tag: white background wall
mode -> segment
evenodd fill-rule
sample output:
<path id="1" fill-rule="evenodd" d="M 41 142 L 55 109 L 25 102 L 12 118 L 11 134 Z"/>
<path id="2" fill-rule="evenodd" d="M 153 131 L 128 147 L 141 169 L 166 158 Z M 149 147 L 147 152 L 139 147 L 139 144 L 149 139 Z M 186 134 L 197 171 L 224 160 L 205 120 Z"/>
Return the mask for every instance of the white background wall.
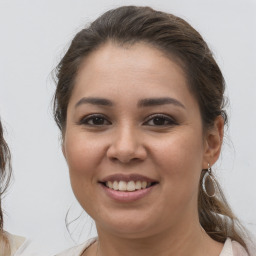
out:
<path id="1" fill-rule="evenodd" d="M 226 79 L 227 85 L 227 94 L 230 100 L 228 111 L 230 115 L 230 126 L 221 159 L 215 167 L 230 203 L 235 212 L 252 232 L 256 233 L 256 87 L 256 0 L 138 0 L 134 1 L 108 0 L 43 0 L 0 0 L 0 115 L 7 131 L 6 135 L 13 157 L 14 179 L 4 201 L 4 208 L 6 213 L 5 228 L 10 232 L 32 238 L 43 243 L 50 253 L 58 251 L 73 245 L 65 226 L 65 215 L 71 205 L 71 219 L 81 212 L 73 196 L 69 183 L 68 170 L 61 152 L 59 140 L 59 132 L 53 120 L 51 112 L 51 103 L 54 87 L 50 73 L 60 59 L 72 38 L 84 25 L 108 9 L 122 5 L 134 4 L 139 5 L 148 5 L 164 11 L 171 12 L 186 19 L 203 35 L 213 51 Z M 80 230 L 85 225 L 80 241 L 95 234 L 87 217 L 83 216 L 76 224 Z"/>

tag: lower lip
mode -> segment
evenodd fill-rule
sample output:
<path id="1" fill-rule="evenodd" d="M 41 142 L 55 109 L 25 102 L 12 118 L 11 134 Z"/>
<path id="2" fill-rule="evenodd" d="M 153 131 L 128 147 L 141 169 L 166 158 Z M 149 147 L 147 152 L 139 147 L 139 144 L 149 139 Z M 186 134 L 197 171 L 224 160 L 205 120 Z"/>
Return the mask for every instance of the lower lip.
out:
<path id="1" fill-rule="evenodd" d="M 156 185 L 144 189 L 132 191 L 130 192 L 114 190 L 107 187 L 102 184 L 101 185 L 101 186 L 105 192 L 110 198 L 120 202 L 132 202 L 143 198 L 147 196 Z"/>

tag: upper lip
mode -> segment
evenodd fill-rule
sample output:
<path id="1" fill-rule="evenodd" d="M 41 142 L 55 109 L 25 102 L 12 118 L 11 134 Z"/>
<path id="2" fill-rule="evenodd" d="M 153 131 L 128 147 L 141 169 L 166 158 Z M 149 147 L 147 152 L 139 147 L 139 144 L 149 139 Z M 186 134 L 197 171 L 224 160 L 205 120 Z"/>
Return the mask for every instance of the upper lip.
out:
<path id="1" fill-rule="evenodd" d="M 110 175 L 105 177 L 101 180 L 98 182 L 106 183 L 108 181 L 113 181 L 111 182 L 118 181 L 126 181 L 124 182 L 133 181 L 144 181 L 154 183 L 152 182 L 157 182 L 157 180 L 152 179 L 148 177 L 138 174 L 123 174 L 119 173 L 121 174 L 116 174 Z"/>

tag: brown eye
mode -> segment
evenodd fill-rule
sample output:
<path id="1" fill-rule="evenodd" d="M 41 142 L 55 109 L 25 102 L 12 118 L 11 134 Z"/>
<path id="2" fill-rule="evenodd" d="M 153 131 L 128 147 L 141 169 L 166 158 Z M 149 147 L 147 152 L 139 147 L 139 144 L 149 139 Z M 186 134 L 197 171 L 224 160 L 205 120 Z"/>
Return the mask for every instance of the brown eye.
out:
<path id="1" fill-rule="evenodd" d="M 90 115 L 88 116 L 83 118 L 80 122 L 80 124 L 84 125 L 95 126 L 100 126 L 109 125 L 111 124 L 106 118 L 104 115 Z"/>
<path id="2" fill-rule="evenodd" d="M 154 115 L 150 117 L 149 118 L 144 124 L 144 125 L 153 126 L 168 126 L 177 124 L 172 118 L 166 115 Z"/>

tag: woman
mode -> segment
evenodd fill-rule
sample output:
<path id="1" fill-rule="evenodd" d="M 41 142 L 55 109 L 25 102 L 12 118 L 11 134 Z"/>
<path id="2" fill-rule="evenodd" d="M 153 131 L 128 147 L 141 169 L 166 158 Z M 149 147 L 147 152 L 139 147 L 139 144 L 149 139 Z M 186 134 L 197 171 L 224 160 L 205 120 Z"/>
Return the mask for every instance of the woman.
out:
<path id="1" fill-rule="evenodd" d="M 3 128 L 0 120 L 0 256 L 13 256 L 46 255 L 46 254 L 37 253 L 36 251 L 42 251 L 38 249 L 38 245 L 23 237 L 11 234 L 3 230 L 3 214 L 1 202 L 3 195 L 6 191 L 11 178 L 11 155 L 7 144 L 3 136 Z"/>
<path id="2" fill-rule="evenodd" d="M 25 238 L 19 236 L 15 236 L 8 233 L 3 230 L 3 215 L 1 203 L 1 199 L 9 184 L 11 176 L 11 166 L 10 161 L 11 157 L 9 149 L 7 144 L 3 136 L 3 130 L 2 125 L 0 120 L 0 176 L 0 211 L 0 255 L 6 256 L 13 255 L 21 246 L 25 241 Z"/>
<path id="3" fill-rule="evenodd" d="M 227 122 L 223 96 L 225 87 L 223 76 L 208 47 L 198 32 L 183 20 L 173 15 L 156 11 L 147 7 L 137 7 L 129 6 L 108 11 L 76 35 L 69 49 L 59 64 L 57 70 L 57 87 L 55 95 L 54 109 L 55 119 L 63 137 L 63 152 L 69 167 L 72 188 L 77 199 L 86 212 L 95 220 L 98 237 L 77 247 L 72 248 L 60 255 L 99 255 L 103 256 L 128 255 L 195 255 L 199 256 L 250 255 L 240 225 L 228 205 L 211 169 L 212 165 L 217 161 L 221 150 L 224 126 Z"/>
<path id="4" fill-rule="evenodd" d="M 3 194 L 6 190 L 9 182 L 10 180 L 11 173 L 10 162 L 10 153 L 7 145 L 3 137 L 3 130 L 1 122 L 0 123 L 0 176 L 0 205 L 0 245 L 1 243 L 0 250 L 0 255 L 9 255 L 10 250 L 10 246 L 7 237 L 6 233 L 3 230 L 3 215 L 1 203 L 1 199 Z M 7 171 L 7 166 L 9 167 Z"/>

